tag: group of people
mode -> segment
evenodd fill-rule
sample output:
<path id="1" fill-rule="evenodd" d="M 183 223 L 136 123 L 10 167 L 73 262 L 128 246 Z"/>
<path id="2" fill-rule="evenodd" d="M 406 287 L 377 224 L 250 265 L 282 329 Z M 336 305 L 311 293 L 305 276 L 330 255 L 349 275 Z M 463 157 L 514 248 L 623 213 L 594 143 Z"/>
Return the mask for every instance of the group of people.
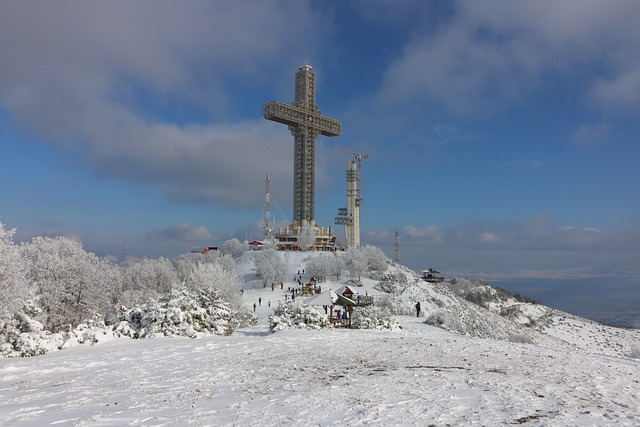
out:
<path id="1" fill-rule="evenodd" d="M 253 306 L 253 310 L 255 313 L 257 306 L 261 306 L 262 300 L 262 298 L 260 297 L 259 296 L 258 301 L 257 305 L 254 301 Z M 268 303 L 267 303 L 270 308 L 271 305 L 271 300 L 268 300 Z"/>

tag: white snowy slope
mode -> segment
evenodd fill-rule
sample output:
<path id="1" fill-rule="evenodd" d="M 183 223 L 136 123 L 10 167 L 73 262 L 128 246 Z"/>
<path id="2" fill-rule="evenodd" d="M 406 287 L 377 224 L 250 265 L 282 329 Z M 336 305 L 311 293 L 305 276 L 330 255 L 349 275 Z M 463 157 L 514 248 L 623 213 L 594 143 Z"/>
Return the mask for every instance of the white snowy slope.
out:
<path id="1" fill-rule="evenodd" d="M 93 347 L 81 346 L 32 358 L 0 360 L 0 412 L 3 426 L 42 426 L 47 425 L 102 426 L 146 425 L 151 426 L 292 425 L 422 425 L 449 426 L 476 425 L 585 426 L 640 425 L 640 360 L 460 336 L 424 324 L 412 317 L 402 317 L 403 331 L 357 330 L 285 331 L 269 335 L 264 327 L 241 331 L 230 337 L 210 336 L 202 339 L 164 338 L 145 340 L 121 339 Z M 261 320 L 268 314 L 264 306 L 260 312 Z"/>
<path id="2" fill-rule="evenodd" d="M 292 282 L 284 282 L 284 290 L 265 288 L 256 279 L 250 258 L 236 265 L 246 281 L 244 296 L 247 306 L 263 299 L 257 309 L 258 325 L 237 331 L 231 336 L 207 336 L 199 339 L 173 338 L 99 340 L 99 345 L 85 344 L 31 358 L 0 359 L 0 426 L 242 426 L 417 425 L 421 426 L 506 425 L 549 426 L 640 426 L 640 360 L 623 356 L 638 345 L 638 331 L 609 328 L 538 305 L 496 298 L 483 308 L 455 295 L 458 288 L 427 284 L 402 267 L 389 268 L 396 279 L 386 282 L 394 296 L 383 296 L 379 280 L 364 279 L 360 292 L 386 299 L 403 315 L 396 316 L 403 329 L 389 330 L 366 330 L 326 329 L 318 331 L 290 329 L 271 334 L 268 329 L 269 316 Z M 291 278 L 305 267 L 306 253 L 283 253 Z M 426 317 L 440 316 L 454 333 L 424 323 Z M 457 282 L 479 292 L 494 292 L 482 285 Z M 424 314 L 416 318 L 412 305 L 420 300 Z M 325 282 L 322 289 L 338 287 L 341 283 Z"/>

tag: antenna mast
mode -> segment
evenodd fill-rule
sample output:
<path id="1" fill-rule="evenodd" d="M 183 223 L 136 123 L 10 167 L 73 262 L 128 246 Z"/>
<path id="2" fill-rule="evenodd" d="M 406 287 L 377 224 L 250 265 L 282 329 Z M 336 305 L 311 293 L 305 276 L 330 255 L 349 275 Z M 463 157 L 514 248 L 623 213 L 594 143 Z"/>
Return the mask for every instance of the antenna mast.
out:
<path id="1" fill-rule="evenodd" d="M 267 173 L 265 181 L 265 192 L 264 215 L 264 223 L 263 227 L 264 231 L 264 241 L 272 241 L 272 230 L 270 224 L 270 183 L 269 176 Z"/>
<path id="2" fill-rule="evenodd" d="M 399 264 L 399 234 L 398 230 L 396 230 L 395 235 L 395 260 L 396 264 Z"/>

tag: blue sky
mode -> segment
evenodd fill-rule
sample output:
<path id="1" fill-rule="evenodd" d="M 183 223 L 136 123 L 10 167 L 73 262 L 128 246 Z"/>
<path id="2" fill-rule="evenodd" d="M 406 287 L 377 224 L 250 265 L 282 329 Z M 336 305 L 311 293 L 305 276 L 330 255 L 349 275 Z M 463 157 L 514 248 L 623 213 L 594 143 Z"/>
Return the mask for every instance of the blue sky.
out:
<path id="1" fill-rule="evenodd" d="M 436 1 L 290 1 L 136 1 L 87 2 L 3 1 L 0 16 L 0 140 L 3 166 L 0 170 L 0 222 L 17 230 L 16 239 L 26 241 L 36 235 L 64 235 L 79 238 L 88 250 L 118 258 L 175 256 L 197 246 L 218 245 L 232 237 L 260 238 L 265 173 L 271 176 L 272 212 L 280 223 L 292 218 L 293 139 L 285 126 L 261 118 L 262 103 L 294 100 L 294 74 L 302 63 L 311 64 L 317 74 L 317 101 L 323 114 L 343 121 L 343 136 L 317 140 L 316 221 L 328 227 L 345 201 L 345 166 L 351 156 L 334 148 L 359 149 L 370 156 L 363 165 L 363 243 L 379 246 L 393 259 L 394 231 L 400 232 L 400 261 L 415 269 L 435 267 L 447 273 L 490 278 L 539 277 L 640 276 L 640 178 L 638 138 L 640 127 L 640 3 L 633 1 L 440 2 Z"/>

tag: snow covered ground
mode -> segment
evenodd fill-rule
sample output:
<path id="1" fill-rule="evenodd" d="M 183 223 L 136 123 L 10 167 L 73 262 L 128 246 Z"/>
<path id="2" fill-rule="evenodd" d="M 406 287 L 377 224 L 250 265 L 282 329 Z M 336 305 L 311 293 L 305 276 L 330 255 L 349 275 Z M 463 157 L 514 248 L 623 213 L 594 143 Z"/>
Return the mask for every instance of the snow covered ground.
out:
<path id="1" fill-rule="evenodd" d="M 268 335 L 264 323 L 230 337 L 210 336 L 203 339 L 165 338 L 146 340 L 120 339 L 96 346 L 81 346 L 32 358 L 0 360 L 0 412 L 3 426 L 41 426 L 48 425 L 105 426 L 258 425 L 262 426 L 301 425 L 485 425 L 489 426 L 517 424 L 571 426 L 640 425 L 640 360 L 459 336 L 425 324 L 412 317 L 402 317 L 403 331 L 347 330 L 304 331 L 290 330 Z"/>
<path id="2" fill-rule="evenodd" d="M 415 298 L 421 299 L 425 316 L 436 309 L 466 320 L 467 335 L 454 334 L 424 323 L 424 317 L 398 316 L 402 330 L 286 330 L 271 335 L 268 331 L 268 317 L 287 290 L 265 288 L 255 279 L 250 263 L 237 265 L 247 282 L 243 296 L 248 306 L 263 298 L 257 309 L 258 325 L 236 331 L 232 336 L 208 336 L 198 339 L 172 338 L 100 340 L 99 345 L 81 345 L 32 358 L 0 359 L 0 426 L 228 426 L 235 425 L 282 426 L 375 425 L 464 426 L 468 425 L 587 426 L 640 426 L 640 360 L 620 356 L 630 349 L 629 340 L 637 344 L 638 331 L 614 330 L 538 307 L 525 306 L 517 313 L 538 319 L 539 329 L 521 328 L 514 322 L 453 296 L 452 292 L 418 283 L 403 295 L 410 310 Z M 506 337 L 524 330 L 537 345 L 481 338 L 489 333 Z M 301 254 L 286 254 L 291 277 L 305 265 Z M 362 290 L 374 294 L 373 281 L 366 281 Z"/>

